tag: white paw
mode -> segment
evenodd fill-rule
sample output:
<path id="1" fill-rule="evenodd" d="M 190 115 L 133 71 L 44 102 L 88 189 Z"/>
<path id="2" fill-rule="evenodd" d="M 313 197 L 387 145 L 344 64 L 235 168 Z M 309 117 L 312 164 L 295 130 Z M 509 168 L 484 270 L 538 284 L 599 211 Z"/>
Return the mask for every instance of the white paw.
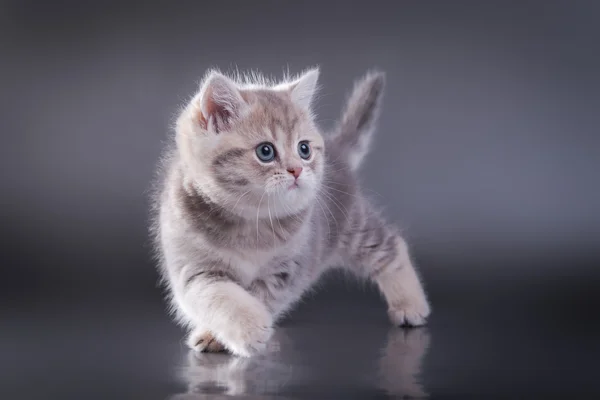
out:
<path id="1" fill-rule="evenodd" d="M 407 299 L 400 304 L 390 306 L 388 313 L 390 320 L 397 326 L 419 326 L 424 325 L 431 311 L 426 299 L 413 300 L 415 299 Z"/>
<path id="2" fill-rule="evenodd" d="M 233 354 L 244 357 L 248 357 L 263 350 L 266 346 L 273 333 L 273 321 L 271 316 L 264 307 L 258 308 L 241 308 L 233 315 L 228 319 L 228 323 L 223 326 L 223 328 L 215 332 L 218 340 Z"/>
<path id="3" fill-rule="evenodd" d="M 200 352 L 220 352 L 225 351 L 223 344 L 216 339 L 209 331 L 194 330 L 189 334 L 187 341 L 188 346 L 194 350 Z"/>

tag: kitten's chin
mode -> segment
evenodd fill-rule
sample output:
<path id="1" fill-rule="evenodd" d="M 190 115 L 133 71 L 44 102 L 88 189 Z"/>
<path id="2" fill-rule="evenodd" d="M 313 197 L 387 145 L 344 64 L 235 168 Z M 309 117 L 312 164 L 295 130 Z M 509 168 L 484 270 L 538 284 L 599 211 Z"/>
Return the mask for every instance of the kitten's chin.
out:
<path id="1" fill-rule="evenodd" d="M 278 217 L 285 217 L 299 213 L 303 211 L 315 201 L 316 194 L 313 189 L 301 184 L 290 188 L 286 188 L 286 190 L 278 196 L 275 206 L 276 210 L 275 212 Z"/>

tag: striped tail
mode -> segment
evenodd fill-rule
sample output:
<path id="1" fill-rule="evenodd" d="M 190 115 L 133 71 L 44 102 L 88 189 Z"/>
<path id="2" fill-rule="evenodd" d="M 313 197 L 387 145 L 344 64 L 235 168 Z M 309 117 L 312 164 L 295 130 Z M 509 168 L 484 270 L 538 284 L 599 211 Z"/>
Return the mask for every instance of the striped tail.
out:
<path id="1" fill-rule="evenodd" d="M 348 161 L 352 170 L 357 170 L 362 162 L 369 149 L 376 126 L 377 119 L 380 111 L 385 82 L 385 73 L 377 71 L 369 71 L 364 77 L 356 81 L 353 89 L 347 100 L 341 119 L 334 131 L 332 139 L 332 143 L 340 149 L 348 157 Z"/>

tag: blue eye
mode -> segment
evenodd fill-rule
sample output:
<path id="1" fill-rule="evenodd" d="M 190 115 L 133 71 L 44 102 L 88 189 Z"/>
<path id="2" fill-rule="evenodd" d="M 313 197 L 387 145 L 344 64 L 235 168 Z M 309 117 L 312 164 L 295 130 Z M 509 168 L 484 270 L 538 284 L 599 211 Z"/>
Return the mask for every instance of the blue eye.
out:
<path id="1" fill-rule="evenodd" d="M 275 150 L 273 144 L 269 143 L 263 143 L 256 147 L 256 153 L 259 159 L 264 162 L 268 162 L 272 161 L 275 157 Z"/>
<path id="2" fill-rule="evenodd" d="M 298 152 L 301 157 L 301 158 L 306 159 L 310 158 L 311 153 L 311 149 L 309 143 L 306 141 L 301 141 L 298 145 Z"/>

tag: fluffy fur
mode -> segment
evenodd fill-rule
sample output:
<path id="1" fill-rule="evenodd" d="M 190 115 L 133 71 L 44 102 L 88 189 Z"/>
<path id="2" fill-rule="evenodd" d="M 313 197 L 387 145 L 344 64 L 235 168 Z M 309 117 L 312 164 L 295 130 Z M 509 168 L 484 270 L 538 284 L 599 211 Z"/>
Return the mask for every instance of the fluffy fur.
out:
<path id="1" fill-rule="evenodd" d="M 395 228 L 389 225 L 362 194 L 356 178 L 356 171 L 367 152 L 375 126 L 384 86 L 384 74 L 372 71 L 355 84 L 340 121 L 333 133 L 324 139 L 315 123 L 312 110 L 319 72 L 315 67 L 293 79 L 273 83 L 262 78 L 248 79 L 232 78 L 215 71 L 209 71 L 196 94 L 180 113 L 175 127 L 175 144 L 167 148 L 154 201 L 152 229 L 161 271 L 177 320 L 189 329 L 188 345 L 198 351 L 218 351 L 224 348 L 239 356 L 249 356 L 263 348 L 271 336 L 277 319 L 292 307 L 328 268 L 339 267 L 377 283 L 387 302 L 390 319 L 396 325 L 422 325 L 431 311 L 418 276 L 411 262 L 406 244 Z M 275 157 L 267 162 L 261 161 L 256 149 L 265 143 L 273 144 Z M 301 157 L 300 147 L 303 142 L 310 147 L 310 155 Z"/>

